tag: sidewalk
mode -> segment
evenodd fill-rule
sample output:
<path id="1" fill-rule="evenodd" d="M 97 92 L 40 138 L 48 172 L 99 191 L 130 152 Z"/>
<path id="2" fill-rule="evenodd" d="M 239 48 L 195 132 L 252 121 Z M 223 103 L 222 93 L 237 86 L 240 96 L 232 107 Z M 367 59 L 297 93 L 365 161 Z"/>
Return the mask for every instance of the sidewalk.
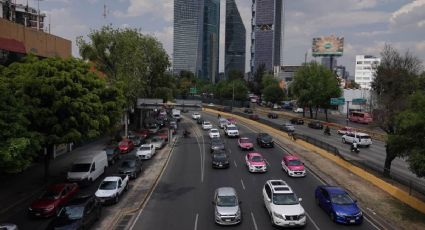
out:
<path id="1" fill-rule="evenodd" d="M 43 162 L 35 162 L 25 171 L 19 174 L 4 174 L 0 175 L 0 179 L 2 182 L 2 187 L 0 190 L 0 222 L 5 220 L 17 212 L 23 210 L 17 207 L 22 205 L 40 195 L 46 186 L 52 183 L 64 181 L 66 174 L 72 162 L 78 157 L 87 154 L 92 150 L 98 150 L 103 148 L 107 141 L 108 137 L 104 137 L 98 140 L 79 147 L 70 152 L 64 154 L 51 161 L 50 166 L 50 178 L 46 182 L 44 178 L 44 166 Z"/>

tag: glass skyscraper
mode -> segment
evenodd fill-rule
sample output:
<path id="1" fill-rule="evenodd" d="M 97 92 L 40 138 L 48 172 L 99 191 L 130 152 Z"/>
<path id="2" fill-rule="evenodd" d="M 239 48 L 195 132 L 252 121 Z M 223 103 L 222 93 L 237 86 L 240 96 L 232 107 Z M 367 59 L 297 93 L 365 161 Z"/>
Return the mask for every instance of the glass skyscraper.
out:
<path id="1" fill-rule="evenodd" d="M 227 80 L 228 75 L 231 70 L 237 70 L 245 74 L 245 65 L 246 43 L 246 30 L 239 12 L 236 4 L 234 0 L 226 0 L 226 4 L 225 45 L 225 76 Z"/>
<path id="2" fill-rule="evenodd" d="M 187 70 L 193 72 L 199 78 L 214 82 L 218 76 L 219 60 L 219 38 L 220 16 L 220 0 L 174 0 L 174 25 L 173 48 L 173 73 L 178 74 L 183 70 Z"/>
<path id="3" fill-rule="evenodd" d="M 204 0 L 203 24 L 202 39 L 202 71 L 201 76 L 197 76 L 200 78 L 215 83 L 218 77 L 219 59 L 219 42 L 220 20 L 220 0 Z"/>
<path id="4" fill-rule="evenodd" d="M 283 0 L 252 0 L 252 17 L 251 52 L 251 73 L 255 73 L 258 67 L 262 64 L 264 64 L 267 71 L 273 71 L 273 67 L 283 65 L 283 49 L 284 15 L 284 7 Z"/>
<path id="5" fill-rule="evenodd" d="M 173 73 L 177 75 L 183 70 L 190 71 L 196 74 L 201 73 L 202 44 L 201 36 L 202 32 L 203 12 L 203 3 L 199 0 L 174 0 L 174 23 L 173 46 Z"/>

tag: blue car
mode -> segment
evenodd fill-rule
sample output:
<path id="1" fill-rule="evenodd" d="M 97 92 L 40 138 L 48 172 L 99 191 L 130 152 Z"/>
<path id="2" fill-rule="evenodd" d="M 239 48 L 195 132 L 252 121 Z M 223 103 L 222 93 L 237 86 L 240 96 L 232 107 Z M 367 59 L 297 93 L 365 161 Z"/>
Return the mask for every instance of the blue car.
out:
<path id="1" fill-rule="evenodd" d="M 331 220 L 338 223 L 349 224 L 361 224 L 363 221 L 363 216 L 362 212 L 358 206 L 357 201 L 352 199 L 347 192 L 343 188 L 334 186 L 318 186 L 315 191 L 315 196 L 316 204 L 323 208 L 330 216 Z"/>

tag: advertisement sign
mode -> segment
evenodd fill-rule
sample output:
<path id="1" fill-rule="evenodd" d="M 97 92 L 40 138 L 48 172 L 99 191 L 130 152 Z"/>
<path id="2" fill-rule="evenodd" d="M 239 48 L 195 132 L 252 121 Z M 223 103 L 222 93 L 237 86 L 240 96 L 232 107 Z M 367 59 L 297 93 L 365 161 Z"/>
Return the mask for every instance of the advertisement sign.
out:
<path id="1" fill-rule="evenodd" d="M 316 57 L 319 56 L 342 56 L 343 53 L 344 39 L 343 37 L 337 37 L 333 35 L 331 36 L 325 36 L 314 38 L 313 37 L 312 52 L 312 56 Z"/>

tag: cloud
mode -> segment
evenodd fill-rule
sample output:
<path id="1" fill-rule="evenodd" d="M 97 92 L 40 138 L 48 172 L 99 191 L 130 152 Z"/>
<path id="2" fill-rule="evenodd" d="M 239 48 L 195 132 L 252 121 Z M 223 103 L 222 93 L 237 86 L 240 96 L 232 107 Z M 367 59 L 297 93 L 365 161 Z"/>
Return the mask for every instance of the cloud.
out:
<path id="1" fill-rule="evenodd" d="M 421 51 L 425 51 L 425 40 L 423 41 L 422 41 L 418 43 L 417 43 L 415 48 L 417 49 L 415 50 Z"/>
<path id="2" fill-rule="evenodd" d="M 391 14 L 390 23 L 391 28 L 396 30 L 401 29 L 407 27 L 420 27 L 420 24 L 416 23 L 419 21 L 423 21 L 425 18 L 425 0 L 416 0 L 412 2 L 404 5 L 399 9 Z"/>
<path id="3" fill-rule="evenodd" d="M 173 26 L 167 26 L 169 27 L 164 27 L 163 29 L 159 31 L 149 32 L 143 32 L 143 33 L 151 35 L 155 37 L 162 43 L 163 47 L 171 57 L 173 44 Z"/>
<path id="4" fill-rule="evenodd" d="M 126 12 L 118 11 L 114 11 L 113 14 L 115 17 L 122 18 L 131 17 L 148 16 L 162 19 L 170 23 L 173 19 L 173 0 L 129 0 L 129 5 Z"/>

